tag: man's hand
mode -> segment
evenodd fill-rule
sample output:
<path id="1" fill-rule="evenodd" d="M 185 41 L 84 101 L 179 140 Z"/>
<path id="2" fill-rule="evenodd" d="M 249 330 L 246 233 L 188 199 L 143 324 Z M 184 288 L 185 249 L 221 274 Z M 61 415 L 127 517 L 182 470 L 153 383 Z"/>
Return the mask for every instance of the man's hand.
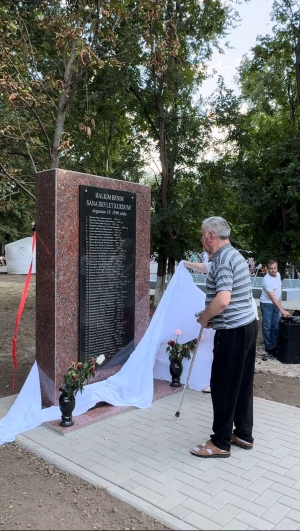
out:
<path id="1" fill-rule="evenodd" d="M 291 314 L 287 311 L 283 309 L 281 312 L 284 317 L 291 317 Z"/>
<path id="2" fill-rule="evenodd" d="M 205 315 L 202 314 L 205 312 L 200 312 L 200 314 L 197 319 L 197 322 L 204 328 L 211 328 L 212 326 L 210 321 L 205 318 Z"/>
<path id="3" fill-rule="evenodd" d="M 279 302 L 276 298 L 274 292 L 267 292 L 269 297 L 274 305 L 276 306 L 284 317 L 291 317 L 291 315 L 288 311 L 283 309 Z"/>

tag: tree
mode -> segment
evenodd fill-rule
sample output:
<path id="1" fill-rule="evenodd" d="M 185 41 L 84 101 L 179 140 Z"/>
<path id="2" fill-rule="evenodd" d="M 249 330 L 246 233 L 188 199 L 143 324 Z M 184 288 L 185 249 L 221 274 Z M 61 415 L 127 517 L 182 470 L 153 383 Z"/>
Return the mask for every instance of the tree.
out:
<path id="1" fill-rule="evenodd" d="M 154 203 L 153 234 L 158 256 L 158 267 L 155 306 L 159 301 L 164 290 L 168 261 L 169 267 L 169 278 L 173 274 L 175 261 L 179 254 L 188 249 L 190 241 L 183 228 L 186 222 L 186 202 L 177 193 L 183 189 L 183 182 L 190 189 L 197 189 L 196 163 L 205 144 L 208 121 L 201 106 L 201 100 L 197 93 L 205 76 L 207 62 L 211 55 L 213 46 L 217 44 L 218 38 L 224 35 L 236 18 L 229 5 L 217 0 L 209 0 L 202 2 L 191 0 L 187 2 L 157 0 L 153 5 L 153 11 L 147 11 L 149 30 L 142 34 L 139 76 L 135 70 L 133 75 L 127 72 L 128 87 L 132 95 L 133 109 L 137 129 L 148 138 L 158 151 L 160 164 L 160 172 L 156 177 L 156 188 L 153 193 Z M 199 215 L 197 210 L 193 215 Z"/>
<path id="2" fill-rule="evenodd" d="M 24 194 L 34 200 L 35 173 L 41 169 L 58 167 L 62 158 L 64 162 L 75 161 L 74 147 L 80 137 L 82 144 L 91 137 L 96 124 L 87 107 L 86 92 L 93 80 L 105 65 L 120 66 L 115 51 L 117 44 L 117 32 L 121 25 L 126 25 L 132 12 L 141 8 L 139 2 L 111 0 L 67 0 L 63 2 L 59 0 L 10 0 L 0 6 L 0 173 L 1 183 L 8 182 L 19 193 L 14 196 L 23 201 Z M 7 196 L 5 189 L 0 199 L 5 203 Z M 7 205 L 3 205 L 3 211 L 7 211 Z M 122 45 L 126 46 L 126 38 Z M 151 3 L 147 0 L 144 4 Z"/>
<path id="3" fill-rule="evenodd" d="M 0 40 L 0 68 L 1 72 L 0 103 L 2 109 L 0 137 L 1 177 L 18 187 L 20 198 L 24 193 L 33 196 L 35 171 L 60 165 L 120 178 L 139 180 L 143 174 L 141 154 L 152 146 L 159 151 L 160 171 L 156 176 L 153 198 L 153 238 L 159 257 L 157 303 L 164 289 L 167 261 L 169 276 L 173 274 L 175 261 L 197 241 L 195 234 L 203 202 L 201 187 L 204 177 L 198 173 L 198 163 L 208 143 L 207 133 L 211 125 L 198 94 L 213 47 L 237 19 L 231 7 L 234 1 L 225 3 L 221 0 L 190 0 L 186 2 L 166 0 L 123 1 L 117 0 L 67 0 L 63 3 L 58 0 L 27 1 L 11 0 L 1 7 Z"/>
<path id="4" fill-rule="evenodd" d="M 236 180 L 237 202 L 237 226 L 243 227 L 245 241 L 260 262 L 264 262 L 273 257 L 279 260 L 281 276 L 285 273 L 287 262 L 292 262 L 299 267 L 299 249 L 300 243 L 298 227 L 300 210 L 299 151 L 299 70 L 298 65 L 300 13 L 298 3 L 294 0 L 278 0 L 273 3 L 274 34 L 258 38 L 256 46 L 252 50 L 252 58 L 244 57 L 239 70 L 239 82 L 241 90 L 241 97 L 236 97 L 220 83 L 219 92 L 213 103 L 216 125 L 223 127 L 226 132 L 227 151 L 225 157 L 221 154 L 220 159 L 228 162 L 232 179 Z"/>
<path id="5" fill-rule="evenodd" d="M 240 78 L 243 95 L 249 105 L 248 122 L 251 131 L 253 154 L 249 157 L 248 149 L 248 162 L 252 161 L 252 167 L 256 168 L 256 174 L 252 184 L 260 200 L 256 202 L 257 208 L 253 212 L 252 227 L 255 221 L 260 227 L 256 237 L 256 246 L 259 250 L 260 256 L 265 260 L 272 255 L 278 258 L 281 275 L 284 275 L 287 262 L 294 262 L 299 268 L 300 258 L 299 251 L 300 241 L 298 228 L 300 211 L 299 136 L 299 41 L 300 33 L 299 29 L 300 15 L 298 3 L 290 0 L 280 0 L 273 3 L 274 35 L 261 38 L 253 51 L 253 60 L 246 59 L 241 67 Z"/>
<path id="6" fill-rule="evenodd" d="M 61 155 L 61 164 L 65 167 L 78 171 L 115 178 L 139 182 L 143 179 L 145 172 L 142 154 L 143 139 L 136 140 L 137 135 L 129 109 L 129 94 L 120 83 L 120 77 L 119 68 L 112 68 L 106 64 L 95 76 L 83 85 L 81 90 L 82 98 L 78 98 L 70 107 L 70 115 L 74 116 L 76 112 L 82 116 L 86 113 L 92 125 L 92 129 L 89 135 L 82 134 L 83 123 L 73 133 L 72 148 L 69 152 Z"/>

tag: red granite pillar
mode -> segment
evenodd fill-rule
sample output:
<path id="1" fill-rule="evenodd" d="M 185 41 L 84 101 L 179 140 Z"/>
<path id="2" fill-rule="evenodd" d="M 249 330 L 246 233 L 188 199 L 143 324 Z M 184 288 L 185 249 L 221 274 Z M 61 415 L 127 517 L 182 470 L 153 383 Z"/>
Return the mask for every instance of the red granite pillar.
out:
<path id="1" fill-rule="evenodd" d="M 36 355 L 40 376 L 43 406 L 57 404 L 63 375 L 72 361 L 78 361 L 79 335 L 79 186 L 82 185 L 136 193 L 136 267 L 135 290 L 135 321 L 134 344 L 138 343 L 146 331 L 149 321 L 149 267 L 150 245 L 150 211 L 151 191 L 149 186 L 57 169 L 37 173 L 37 207 L 36 220 L 37 242 L 36 291 Z M 96 380 L 102 380 L 118 371 L 120 366 L 97 370 Z"/>

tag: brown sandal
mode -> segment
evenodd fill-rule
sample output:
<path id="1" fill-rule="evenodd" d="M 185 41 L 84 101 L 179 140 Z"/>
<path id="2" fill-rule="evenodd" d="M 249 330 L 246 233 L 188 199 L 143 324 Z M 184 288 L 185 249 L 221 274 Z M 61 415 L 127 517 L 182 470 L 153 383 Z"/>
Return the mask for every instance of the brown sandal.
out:
<path id="1" fill-rule="evenodd" d="M 200 444 L 194 448 L 190 450 L 191 454 L 197 456 L 197 457 L 208 458 L 225 458 L 230 457 L 231 453 L 230 451 L 227 451 L 219 448 L 215 446 L 211 440 L 209 440 L 204 444 Z"/>
<path id="2" fill-rule="evenodd" d="M 232 434 L 232 445 L 234 445 L 244 449 L 249 450 L 253 449 L 253 443 L 250 443 L 244 440 L 239 438 L 233 433 Z"/>

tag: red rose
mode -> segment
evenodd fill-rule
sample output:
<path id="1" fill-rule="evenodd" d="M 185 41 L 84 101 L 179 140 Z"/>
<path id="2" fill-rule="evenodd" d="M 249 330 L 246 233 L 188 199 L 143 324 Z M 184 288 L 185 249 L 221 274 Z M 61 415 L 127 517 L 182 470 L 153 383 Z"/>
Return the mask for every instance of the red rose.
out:
<path id="1" fill-rule="evenodd" d="M 92 372 L 96 371 L 95 370 L 95 366 L 91 366 L 93 367 L 90 367 L 89 371 Z"/>
<path id="2" fill-rule="evenodd" d="M 71 376 L 71 380 L 73 381 L 77 380 L 77 376 L 74 372 Z"/>
<path id="3" fill-rule="evenodd" d="M 170 340 L 169 342 L 168 340 L 168 345 L 173 346 L 174 346 L 175 342 L 174 340 Z"/>
<path id="4" fill-rule="evenodd" d="M 83 366 L 83 363 L 79 362 L 78 364 L 77 362 L 77 368 L 78 370 L 82 370 Z"/>

